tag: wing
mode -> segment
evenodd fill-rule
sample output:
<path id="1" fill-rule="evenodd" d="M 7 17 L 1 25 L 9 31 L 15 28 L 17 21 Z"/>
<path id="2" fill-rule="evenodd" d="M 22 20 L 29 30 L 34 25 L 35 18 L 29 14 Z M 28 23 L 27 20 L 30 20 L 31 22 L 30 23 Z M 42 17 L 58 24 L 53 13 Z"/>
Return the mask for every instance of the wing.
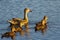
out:
<path id="1" fill-rule="evenodd" d="M 23 19 L 20 18 L 12 18 L 13 21 L 13 19 L 19 21 Z"/>

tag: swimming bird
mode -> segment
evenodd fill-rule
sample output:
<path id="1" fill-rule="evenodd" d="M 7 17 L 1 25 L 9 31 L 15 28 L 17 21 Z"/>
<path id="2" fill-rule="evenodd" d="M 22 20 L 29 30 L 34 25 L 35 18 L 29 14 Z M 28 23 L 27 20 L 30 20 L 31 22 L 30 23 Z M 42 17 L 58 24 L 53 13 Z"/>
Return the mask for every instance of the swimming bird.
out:
<path id="1" fill-rule="evenodd" d="M 35 31 L 41 30 L 42 33 L 44 33 L 47 28 L 47 21 L 48 17 L 47 16 L 43 16 L 45 17 L 40 21 L 42 22 L 38 22 L 35 27 Z"/>
<path id="2" fill-rule="evenodd" d="M 29 23 L 28 18 L 28 13 L 33 11 L 30 10 L 32 9 L 26 8 L 24 10 L 24 18 L 23 19 L 17 18 L 13 18 L 19 22 L 17 23 L 20 27 L 25 26 L 27 29 L 28 27 L 28 21 Z M 9 21 L 11 21 L 10 19 Z M 12 18 L 12 20 L 13 20 L 13 19 Z"/>
<path id="3" fill-rule="evenodd" d="M 46 16 L 44 16 L 42 20 L 39 22 L 35 24 L 37 25 L 46 25 L 47 23 L 48 17 Z"/>
<path id="4" fill-rule="evenodd" d="M 10 21 L 7 21 L 10 23 L 11 31 L 11 32 L 15 32 L 13 31 L 18 32 L 19 32 L 23 30 L 21 27 L 16 27 L 20 25 L 15 24 L 17 23 L 14 19 Z"/>
<path id="5" fill-rule="evenodd" d="M 15 38 L 15 32 L 7 32 L 3 34 L 2 34 L 1 38 L 6 37 L 7 38 L 11 37 L 12 40 L 16 39 Z"/>
<path id="6" fill-rule="evenodd" d="M 19 32 L 23 30 L 21 27 L 15 27 L 15 25 L 11 25 L 12 27 L 11 28 L 11 32 L 15 32 L 13 31 L 18 32 Z"/>
<path id="7" fill-rule="evenodd" d="M 13 20 L 7 22 L 11 23 L 10 24 L 11 32 L 16 32 L 17 33 L 18 31 L 21 36 L 24 35 L 24 30 L 20 27 L 16 27 L 20 25 L 15 24 L 17 23 L 14 19 L 13 17 Z"/>
<path id="8" fill-rule="evenodd" d="M 36 25 L 35 28 L 35 32 L 41 30 L 42 34 L 43 33 L 46 31 L 47 27 L 47 25 Z"/>

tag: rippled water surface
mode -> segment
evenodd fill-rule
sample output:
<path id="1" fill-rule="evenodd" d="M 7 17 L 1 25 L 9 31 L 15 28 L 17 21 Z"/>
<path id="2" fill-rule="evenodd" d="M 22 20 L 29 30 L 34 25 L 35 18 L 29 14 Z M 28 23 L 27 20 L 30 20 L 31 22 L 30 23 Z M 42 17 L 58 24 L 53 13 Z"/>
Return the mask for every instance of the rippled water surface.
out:
<path id="1" fill-rule="evenodd" d="M 12 40 L 9 38 L 5 38 L 1 39 L 1 34 L 2 34 L 10 30 L 9 28 L 8 30 L 9 23 L 6 21 L 12 18 L 23 18 L 24 14 L 23 10 L 24 12 L 24 8 L 28 7 L 29 8 L 33 11 L 28 14 L 29 20 L 29 29 L 30 27 L 29 31 L 29 35 L 27 34 L 26 34 L 23 36 L 22 36 L 17 33 L 16 35 L 17 35 L 15 39 L 18 40 L 60 40 L 60 0 L 0 0 L 0 40 Z M 48 17 L 48 28 L 44 35 L 42 35 L 42 33 L 40 31 L 36 32 L 34 31 L 35 23 L 39 22 L 43 17 L 45 15 L 49 16 Z"/>

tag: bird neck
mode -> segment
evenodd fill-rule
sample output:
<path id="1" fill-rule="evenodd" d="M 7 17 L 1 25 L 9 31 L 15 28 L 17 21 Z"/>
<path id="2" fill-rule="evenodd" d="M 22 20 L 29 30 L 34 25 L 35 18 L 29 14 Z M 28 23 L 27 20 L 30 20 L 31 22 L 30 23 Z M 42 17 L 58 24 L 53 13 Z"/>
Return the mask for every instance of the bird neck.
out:
<path id="1" fill-rule="evenodd" d="M 28 13 L 24 13 L 24 20 L 27 20 L 28 22 Z"/>

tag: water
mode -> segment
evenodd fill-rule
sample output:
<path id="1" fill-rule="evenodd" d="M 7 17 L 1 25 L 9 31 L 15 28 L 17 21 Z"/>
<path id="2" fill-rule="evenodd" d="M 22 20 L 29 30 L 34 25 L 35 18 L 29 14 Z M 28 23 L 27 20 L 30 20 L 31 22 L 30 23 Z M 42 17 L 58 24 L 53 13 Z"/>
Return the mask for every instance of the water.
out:
<path id="1" fill-rule="evenodd" d="M 28 14 L 29 20 L 29 26 L 30 30 L 29 35 L 19 36 L 21 35 L 17 34 L 16 39 L 17 40 L 60 40 L 60 0 L 0 0 L 0 35 L 1 38 L 1 33 L 2 34 L 6 32 L 10 30 L 8 30 L 9 23 L 7 23 L 7 19 L 8 20 L 12 18 L 23 18 L 24 14 L 23 16 L 24 11 L 23 13 L 24 8 L 28 7 L 29 8 L 33 11 L 32 12 Z M 39 22 L 43 17 L 45 15 L 49 16 L 48 17 L 48 26 L 47 33 L 46 31 L 44 35 L 43 36 L 39 30 L 39 32 L 35 32 L 34 29 L 35 23 Z M 4 38 L 2 39 L 0 38 L 0 40 L 12 40 L 9 38 Z"/>

